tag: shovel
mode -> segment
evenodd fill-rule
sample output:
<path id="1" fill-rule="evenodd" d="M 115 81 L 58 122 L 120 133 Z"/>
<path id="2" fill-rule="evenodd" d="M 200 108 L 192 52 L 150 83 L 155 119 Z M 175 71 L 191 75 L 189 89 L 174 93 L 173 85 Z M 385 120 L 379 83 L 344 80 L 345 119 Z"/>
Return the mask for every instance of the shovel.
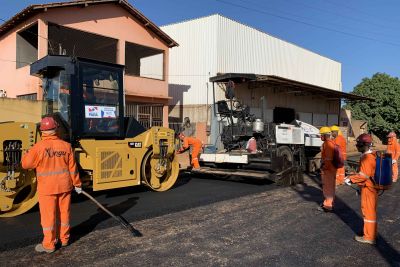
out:
<path id="1" fill-rule="evenodd" d="M 100 208 L 109 215 L 116 220 L 135 237 L 141 237 L 142 235 L 139 231 L 132 226 L 126 219 L 121 216 L 117 216 L 115 215 L 96 200 L 89 194 L 86 192 L 82 190 L 82 194 L 84 195 L 97 205 Z"/>

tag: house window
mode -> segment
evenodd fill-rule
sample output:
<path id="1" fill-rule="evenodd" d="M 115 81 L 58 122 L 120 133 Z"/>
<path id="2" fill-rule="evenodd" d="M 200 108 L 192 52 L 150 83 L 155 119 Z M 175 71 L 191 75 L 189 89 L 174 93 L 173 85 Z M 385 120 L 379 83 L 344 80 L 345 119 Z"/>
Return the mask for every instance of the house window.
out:
<path id="1" fill-rule="evenodd" d="M 38 59 L 38 25 L 37 23 L 17 33 L 16 38 L 16 68 L 20 68 L 28 65 L 34 62 Z"/>
<path id="2" fill-rule="evenodd" d="M 37 93 L 33 93 L 31 94 L 17 95 L 17 99 L 32 100 L 37 100 Z"/>
<path id="3" fill-rule="evenodd" d="M 154 79 L 163 80 L 164 78 L 164 51 L 148 47 L 127 42 L 125 48 L 125 74 L 129 75 L 150 78 Z"/>
<path id="4" fill-rule="evenodd" d="M 53 23 L 49 23 L 48 32 L 48 37 L 49 41 L 48 50 L 48 55 L 64 55 L 82 57 L 110 63 L 116 63 L 117 46 L 118 40 L 111 38 L 66 27 L 58 25 Z"/>

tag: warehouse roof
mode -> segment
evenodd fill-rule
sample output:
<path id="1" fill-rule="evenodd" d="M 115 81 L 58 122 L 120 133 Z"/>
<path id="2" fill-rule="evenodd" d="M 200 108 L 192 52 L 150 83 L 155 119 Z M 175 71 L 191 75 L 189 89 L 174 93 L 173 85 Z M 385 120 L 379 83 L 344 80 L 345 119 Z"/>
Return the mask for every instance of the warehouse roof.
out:
<path id="1" fill-rule="evenodd" d="M 290 89 L 292 93 L 320 95 L 331 98 L 343 99 L 354 100 L 365 100 L 374 101 L 373 98 L 347 93 L 318 86 L 289 79 L 277 76 L 271 75 L 262 75 L 247 73 L 225 73 L 209 78 L 210 82 L 228 82 L 230 79 L 236 83 L 250 82 L 253 83 L 261 83 L 273 85 L 277 85 L 284 86 Z"/>
<path id="2" fill-rule="evenodd" d="M 147 28 L 152 31 L 162 40 L 170 47 L 178 46 L 178 43 L 170 37 L 163 31 L 140 12 L 131 5 L 125 0 L 75 0 L 77 1 L 61 2 L 51 3 L 47 4 L 43 4 L 31 5 L 26 8 L 12 17 L 12 18 L 0 25 L 0 37 L 9 31 L 18 24 L 35 15 L 39 13 L 48 11 L 49 9 L 65 7 L 86 7 L 90 5 L 106 4 L 113 3 L 119 5 L 126 10 L 135 18 L 140 22 Z"/>

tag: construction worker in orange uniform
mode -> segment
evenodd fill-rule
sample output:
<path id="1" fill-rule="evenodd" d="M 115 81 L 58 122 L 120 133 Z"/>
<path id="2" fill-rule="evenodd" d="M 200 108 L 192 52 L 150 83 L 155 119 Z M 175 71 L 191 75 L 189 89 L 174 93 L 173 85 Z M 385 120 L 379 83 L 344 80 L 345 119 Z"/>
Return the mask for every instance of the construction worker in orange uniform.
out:
<path id="1" fill-rule="evenodd" d="M 355 240 L 362 243 L 371 244 L 375 244 L 377 233 L 377 206 L 378 192 L 374 186 L 374 182 L 369 178 L 374 177 L 376 165 L 376 154 L 371 150 L 372 142 L 372 137 L 368 134 L 361 134 L 356 140 L 356 146 L 358 151 L 362 153 L 359 168 L 359 172 L 346 178 L 344 182 L 350 186 L 352 182 L 358 184 L 361 189 L 361 209 L 364 221 L 363 236 L 355 236 Z"/>
<path id="2" fill-rule="evenodd" d="M 70 232 L 70 213 L 71 191 L 75 186 L 75 191 L 79 194 L 82 192 L 80 180 L 73 152 L 70 144 L 58 138 L 56 134 L 57 124 L 52 117 L 45 117 L 41 120 L 40 127 L 42 135 L 42 140 L 34 145 L 22 158 L 22 167 L 25 169 L 36 169 L 38 198 L 39 202 L 39 206 L 44 237 L 43 242 L 35 247 L 36 252 L 45 252 L 50 253 L 54 252 L 57 239 L 56 233 L 59 233 L 59 237 L 62 246 L 67 246 L 69 242 Z M 56 219 L 60 220 L 58 225 Z"/>
<path id="3" fill-rule="evenodd" d="M 183 142 L 182 148 L 177 151 L 178 154 L 182 153 L 192 147 L 191 160 L 191 165 L 194 169 L 198 169 L 200 168 L 199 161 L 198 157 L 199 157 L 201 149 L 202 149 L 202 141 L 194 137 L 187 137 L 182 133 L 178 134 L 179 139 Z"/>
<path id="4" fill-rule="evenodd" d="M 344 160 L 348 159 L 347 158 L 346 147 L 346 140 L 340 130 L 338 126 L 335 125 L 331 127 L 332 138 L 333 137 L 335 144 L 339 146 L 343 159 Z M 345 173 L 345 169 L 344 166 L 342 167 L 337 169 L 336 176 L 336 185 L 340 185 L 344 184 Z"/>
<path id="5" fill-rule="evenodd" d="M 398 178 L 398 165 L 397 160 L 399 159 L 400 153 L 400 146 L 398 142 L 397 141 L 397 137 L 395 132 L 390 132 L 387 137 L 388 137 L 387 153 L 390 153 L 392 156 L 392 178 L 393 182 L 397 182 Z"/>
<path id="6" fill-rule="evenodd" d="M 320 132 L 321 136 L 321 140 L 325 142 L 322 144 L 321 157 L 321 169 L 322 185 L 324 200 L 318 210 L 326 212 L 332 212 L 333 210 L 335 194 L 335 187 L 336 173 L 337 169 L 333 166 L 332 161 L 334 156 L 334 152 L 335 144 L 331 137 L 331 129 L 328 127 L 321 127 Z"/>

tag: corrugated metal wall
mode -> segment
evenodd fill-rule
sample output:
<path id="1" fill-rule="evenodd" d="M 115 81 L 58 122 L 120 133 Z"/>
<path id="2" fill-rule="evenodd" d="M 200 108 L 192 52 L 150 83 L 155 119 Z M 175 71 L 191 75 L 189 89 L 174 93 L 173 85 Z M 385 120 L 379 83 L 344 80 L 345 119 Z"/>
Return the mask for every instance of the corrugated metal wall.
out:
<path id="1" fill-rule="evenodd" d="M 216 74 L 217 54 L 217 27 L 218 17 L 212 16 L 204 19 L 194 20 L 162 27 L 160 28 L 179 43 L 179 47 L 171 48 L 169 58 L 169 96 L 173 98 L 170 102 L 171 105 L 183 105 L 204 104 L 211 103 L 212 99 L 212 88 L 208 78 Z"/>
<path id="2" fill-rule="evenodd" d="M 223 73 L 227 72 L 250 73 L 270 75 L 274 75 L 327 88 L 341 91 L 341 64 L 337 62 L 300 47 L 267 34 L 224 17 L 218 15 L 218 71 Z"/>
<path id="3" fill-rule="evenodd" d="M 274 75 L 335 90 L 341 90 L 341 64 L 337 62 L 252 28 L 219 15 L 213 15 L 207 17 L 160 27 L 175 40 L 179 43 L 179 47 L 172 48 L 170 52 L 169 83 L 169 95 L 172 99 L 170 105 L 183 105 L 212 104 L 212 84 L 208 82 L 209 77 L 214 76 L 219 72 L 224 73 L 234 72 L 241 73 L 251 73 L 269 75 Z M 217 89 L 218 98 L 223 97 L 223 90 Z"/>

